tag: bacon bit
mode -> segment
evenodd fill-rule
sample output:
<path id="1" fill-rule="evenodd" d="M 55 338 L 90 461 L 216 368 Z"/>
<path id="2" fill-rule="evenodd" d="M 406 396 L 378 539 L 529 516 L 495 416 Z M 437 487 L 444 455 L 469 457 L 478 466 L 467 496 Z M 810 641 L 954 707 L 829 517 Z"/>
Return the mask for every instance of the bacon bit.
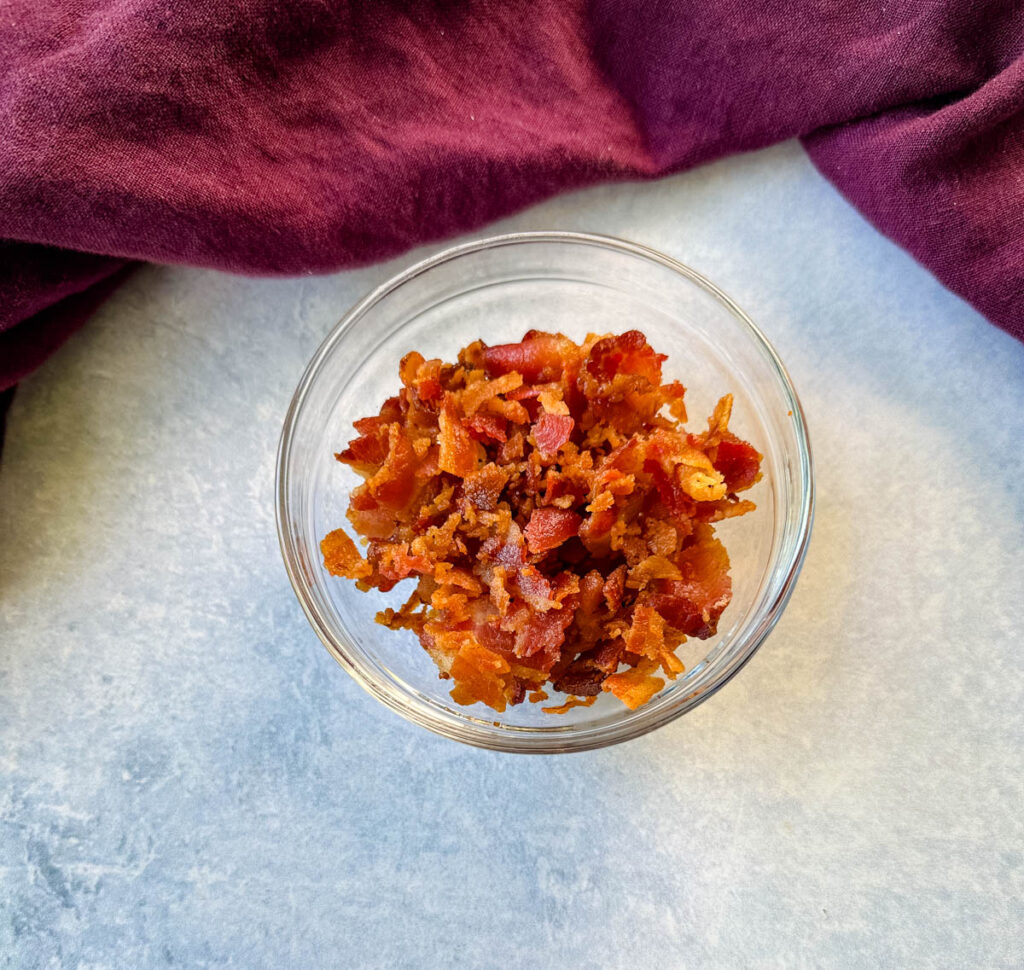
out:
<path id="1" fill-rule="evenodd" d="M 533 511 L 525 531 L 526 540 L 531 553 L 540 553 L 556 548 L 572 537 L 577 535 L 582 520 L 580 516 L 571 511 L 555 508 L 540 508 Z"/>
<path id="2" fill-rule="evenodd" d="M 483 587 L 479 580 L 471 573 L 463 569 L 456 567 L 447 562 L 439 562 L 434 568 L 433 578 L 437 583 L 457 586 L 477 595 L 482 591 Z"/>
<path id="3" fill-rule="evenodd" d="M 665 620 L 653 609 L 647 605 L 638 605 L 635 610 L 630 628 L 625 637 L 625 649 L 634 654 L 645 656 L 653 660 L 659 660 L 664 650 L 664 638 Z"/>
<path id="4" fill-rule="evenodd" d="M 578 598 L 573 599 L 580 591 L 580 577 L 570 572 L 563 572 L 557 576 L 553 585 L 552 597 L 557 606 L 561 608 L 571 601 L 571 608 L 575 608 L 578 603 Z"/>
<path id="5" fill-rule="evenodd" d="M 703 507 L 698 510 L 698 516 L 702 521 L 713 522 L 744 515 L 756 509 L 756 504 L 748 500 L 736 500 L 734 496 L 716 503 L 708 503 L 707 512 Z"/>
<path id="6" fill-rule="evenodd" d="M 721 439 L 723 434 L 727 432 L 733 404 L 733 397 L 731 393 L 725 395 L 718 401 L 708 422 L 709 427 L 704 437 L 705 444 L 710 445 L 717 444 Z"/>
<path id="7" fill-rule="evenodd" d="M 456 703 L 467 705 L 480 701 L 501 714 L 507 706 L 505 675 L 510 673 L 510 666 L 504 658 L 482 646 L 470 637 L 466 637 L 463 641 L 447 672 L 457 682 L 451 693 Z"/>
<path id="8" fill-rule="evenodd" d="M 696 468 L 681 465 L 678 469 L 678 483 L 682 491 L 689 497 L 698 502 L 713 502 L 718 501 L 725 497 L 728 490 L 721 474 L 713 470 L 709 472 Z"/>
<path id="9" fill-rule="evenodd" d="M 562 398 L 562 394 L 560 390 L 556 392 L 547 390 L 539 393 L 537 398 L 544 411 L 552 415 L 558 415 L 565 416 L 570 414 L 569 408 Z"/>
<path id="10" fill-rule="evenodd" d="M 685 424 L 687 420 L 687 413 L 684 401 L 685 388 L 680 382 L 676 381 L 669 384 L 663 385 L 661 389 L 663 395 L 668 401 L 667 407 L 670 414 L 679 424 Z"/>
<path id="11" fill-rule="evenodd" d="M 440 381 L 434 378 L 420 378 L 414 385 L 418 396 L 421 402 L 431 404 L 442 397 L 444 389 Z"/>
<path id="12" fill-rule="evenodd" d="M 538 398 L 540 394 L 547 390 L 557 387 L 557 384 L 535 385 L 524 384 L 518 388 L 509 392 L 506 396 L 509 400 L 522 402 L 521 401 Z"/>
<path id="13" fill-rule="evenodd" d="M 606 381 L 614 380 L 618 375 L 635 375 L 645 378 L 649 385 L 660 386 L 661 364 L 668 357 L 654 352 L 647 343 L 646 338 L 641 332 L 634 330 L 618 336 L 605 337 L 596 342 L 590 351 L 586 367 L 588 373 Z"/>
<path id="14" fill-rule="evenodd" d="M 511 600 L 511 596 L 506 587 L 505 582 L 508 574 L 505 568 L 501 566 L 495 566 L 491 573 L 489 584 L 489 592 L 491 600 L 501 616 L 506 616 Z"/>
<path id="15" fill-rule="evenodd" d="M 523 566 L 518 572 L 515 579 L 515 585 L 518 592 L 534 610 L 544 613 L 558 605 L 552 597 L 553 590 L 550 582 L 538 568 L 531 564 Z"/>
<path id="16" fill-rule="evenodd" d="M 618 640 L 622 638 L 629 632 L 630 624 L 620 618 L 616 618 L 605 625 L 605 638 L 611 640 Z"/>
<path id="17" fill-rule="evenodd" d="M 454 492 L 454 486 L 448 486 L 439 492 L 437 496 L 428 504 L 421 506 L 419 516 L 419 520 L 424 521 L 428 521 L 436 515 L 445 512 L 449 508 Z"/>
<path id="18" fill-rule="evenodd" d="M 694 501 L 716 501 L 726 496 L 727 490 L 722 475 L 716 471 L 710 458 L 699 446 L 701 439 L 696 437 L 685 440 L 667 436 L 662 430 L 652 436 L 648 446 L 648 454 L 659 464 L 661 473 L 661 491 L 674 487 Z M 670 505 L 674 496 L 668 496 Z"/>
<path id="19" fill-rule="evenodd" d="M 532 332 L 519 343 L 487 347 L 484 351 L 485 368 L 490 377 L 514 371 L 519 373 L 525 381 L 531 384 L 558 381 L 565 376 L 566 359 L 578 355 L 579 348 L 563 335 Z"/>
<path id="20" fill-rule="evenodd" d="M 507 440 L 507 423 L 505 419 L 495 414 L 484 412 L 479 412 L 466 419 L 465 425 L 471 436 L 476 440 L 486 444 L 488 439 L 498 442 L 503 442 Z"/>
<path id="21" fill-rule="evenodd" d="M 682 575 L 678 567 L 664 556 L 652 555 L 644 559 L 630 570 L 626 585 L 631 588 L 643 589 L 656 579 L 682 579 Z"/>
<path id="22" fill-rule="evenodd" d="M 434 565 L 427 559 L 410 551 L 406 543 L 385 544 L 375 539 L 370 546 L 369 559 L 381 576 L 393 582 L 398 582 L 415 573 L 429 573 Z"/>
<path id="23" fill-rule="evenodd" d="M 514 431 L 509 436 L 507 440 L 498 451 L 497 460 L 500 464 L 510 464 L 523 459 L 525 444 L 525 438 L 521 431 Z"/>
<path id="24" fill-rule="evenodd" d="M 468 597 L 463 593 L 457 592 L 451 587 L 441 586 L 431 594 L 429 602 L 435 610 L 455 614 L 463 614 L 468 603 Z"/>
<path id="25" fill-rule="evenodd" d="M 528 658 L 542 652 L 557 659 L 558 651 L 565 639 L 565 630 L 573 620 L 573 610 L 560 609 L 541 613 L 536 613 L 524 623 L 520 622 L 520 629 L 516 636 L 514 652 L 517 657 Z"/>
<path id="26" fill-rule="evenodd" d="M 597 615 L 602 601 L 602 593 L 605 581 L 600 572 L 593 568 L 578 581 L 578 590 L 580 594 L 580 600 L 579 609 L 588 616 Z"/>
<path id="27" fill-rule="evenodd" d="M 604 584 L 602 593 L 610 613 L 616 613 L 621 605 L 624 591 L 627 572 L 627 566 L 623 563 L 609 574 Z"/>
<path id="28" fill-rule="evenodd" d="M 508 469 L 491 462 L 466 477 L 463 484 L 463 494 L 466 500 L 479 510 L 492 511 L 496 509 L 498 500 L 510 477 Z"/>
<path id="29" fill-rule="evenodd" d="M 596 696 L 577 697 L 571 696 L 561 705 L 551 707 L 541 708 L 544 713 L 561 715 L 566 713 L 574 707 L 589 707 L 593 705 L 597 699 Z"/>
<path id="30" fill-rule="evenodd" d="M 352 539 L 340 528 L 329 533 L 321 542 L 320 546 L 326 568 L 333 575 L 355 580 L 369 577 L 373 571 L 371 566 L 360 555 Z"/>
<path id="31" fill-rule="evenodd" d="M 590 662 L 596 668 L 606 674 L 614 673 L 618 667 L 625 649 L 624 642 L 620 636 L 603 643 L 589 655 Z"/>
<path id="32" fill-rule="evenodd" d="M 439 432 L 438 439 L 440 447 L 439 464 L 441 470 L 463 478 L 471 474 L 477 468 L 477 447 L 460 421 L 454 400 L 450 394 L 445 394 L 439 418 Z"/>
<path id="33" fill-rule="evenodd" d="M 562 445 L 568 441 L 575 423 L 571 417 L 554 414 L 544 411 L 532 427 L 533 438 L 542 456 L 547 457 L 554 455 Z"/>
<path id="34" fill-rule="evenodd" d="M 621 551 L 627 562 L 631 567 L 639 563 L 646 553 L 646 547 L 636 535 L 639 528 L 635 523 L 628 522 L 623 515 L 619 515 L 609 531 L 610 537 L 610 548 L 614 551 Z"/>
<path id="35" fill-rule="evenodd" d="M 601 685 L 606 676 L 606 672 L 596 667 L 588 659 L 582 658 L 570 666 L 567 671 L 554 681 L 554 687 L 563 693 L 581 696 L 595 696 L 601 693 Z"/>
<path id="36" fill-rule="evenodd" d="M 480 340 L 463 349 L 454 365 L 409 352 L 399 365 L 400 392 L 385 401 L 378 414 L 353 422 L 357 436 L 336 457 L 366 479 L 351 492 L 347 516 L 368 547 L 365 560 L 342 529 L 326 535 L 321 547 L 327 571 L 355 580 L 359 589 L 387 591 L 406 578 L 415 587 L 402 608 L 381 610 L 377 621 L 390 629 L 413 631 L 460 704 L 486 704 L 498 712 L 521 702 L 547 700 L 546 683 L 570 698 L 545 712 L 563 713 L 608 691 L 634 709 L 685 670 L 675 651 L 688 636 L 711 637 L 731 596 L 728 557 L 709 524 L 753 509 L 735 495 L 760 480 L 761 455 L 727 429 L 733 399 L 722 397 L 703 434 L 686 434 L 683 384 L 662 382 L 662 361 L 637 330 L 618 336 L 591 335 L 579 346 L 562 335 L 531 331 L 518 343 L 489 348 Z"/>
<path id="37" fill-rule="evenodd" d="M 726 431 L 721 436 L 713 466 L 722 476 L 729 492 L 734 493 L 748 489 L 761 478 L 760 463 L 763 456 L 747 443 L 739 440 Z"/>
<path id="38" fill-rule="evenodd" d="M 436 359 L 427 361 L 418 352 L 412 351 L 402 359 L 399 370 L 400 378 L 405 386 L 419 402 L 432 411 L 435 407 L 434 402 L 442 396 L 443 388 L 439 380 L 442 366 L 441 361 Z"/>
<path id="39" fill-rule="evenodd" d="M 602 690 L 610 692 L 626 705 L 629 709 L 634 710 L 647 703 L 666 684 L 663 678 L 651 675 L 651 671 L 658 668 L 656 664 L 642 662 L 637 667 L 608 676 L 602 684 Z"/>
<path id="40" fill-rule="evenodd" d="M 588 551 L 595 556 L 606 556 L 611 546 L 611 531 L 616 521 L 615 511 L 609 509 L 598 511 L 586 518 L 580 527 L 579 536 Z"/>
<path id="41" fill-rule="evenodd" d="M 530 420 L 530 414 L 522 404 L 515 400 L 509 400 L 496 397 L 487 400 L 484 406 L 486 410 L 502 418 L 511 424 L 518 425 L 528 424 Z"/>
<path id="42" fill-rule="evenodd" d="M 644 535 L 651 554 L 669 558 L 675 553 L 678 543 L 678 534 L 675 529 L 670 523 L 657 519 L 649 519 L 645 528 Z"/>
<path id="43" fill-rule="evenodd" d="M 472 416 L 484 402 L 499 395 L 509 392 L 522 385 L 523 381 L 522 375 L 511 371 L 493 380 L 482 380 L 470 385 L 463 391 L 460 400 L 466 416 Z"/>
<path id="44" fill-rule="evenodd" d="M 366 477 L 375 473 L 384 462 L 388 453 L 388 425 L 375 419 L 355 423 L 360 436 L 351 441 L 348 448 L 335 455 L 336 460 L 351 467 L 354 471 Z"/>
<path id="45" fill-rule="evenodd" d="M 622 497 L 630 495 L 635 490 L 635 476 L 631 474 L 624 474 L 613 468 L 604 468 L 597 477 L 597 481 L 602 482 L 605 491 L 616 497 Z"/>
<path id="46" fill-rule="evenodd" d="M 724 547 L 706 524 L 698 523 L 694 529 L 695 542 L 680 554 L 677 563 L 684 578 L 678 581 L 660 580 L 653 584 L 648 600 L 670 625 L 685 635 L 705 639 L 715 635 L 718 618 L 731 598 L 731 579 L 729 575 L 729 559 Z"/>
<path id="47" fill-rule="evenodd" d="M 677 676 L 685 671 L 685 666 L 672 649 L 667 646 L 660 652 L 659 661 L 663 671 L 669 679 L 675 680 Z"/>
<path id="48" fill-rule="evenodd" d="M 516 523 L 511 522 L 504 536 L 495 536 L 484 542 L 480 549 L 480 559 L 490 559 L 497 564 L 506 567 L 513 573 L 518 572 L 526 563 L 526 556 L 525 545 L 522 531 Z"/>
<path id="49" fill-rule="evenodd" d="M 411 387 L 420 369 L 425 362 L 425 358 L 418 351 L 411 351 L 404 356 L 400 361 L 399 372 L 400 379 L 406 387 Z"/>
<path id="50" fill-rule="evenodd" d="M 384 508 L 369 492 L 365 484 L 356 488 L 351 495 L 347 517 L 358 533 L 364 538 L 383 539 L 390 537 L 395 529 L 395 511 Z"/>
<path id="51" fill-rule="evenodd" d="M 378 471 L 366 481 L 370 493 L 383 505 L 396 509 L 401 509 L 407 506 L 417 489 L 415 473 L 415 452 L 404 430 L 397 424 L 393 424 L 388 427 L 388 449 L 386 459 Z"/>
<path id="52" fill-rule="evenodd" d="M 423 615 L 417 612 L 396 611 L 390 607 L 377 613 L 375 619 L 377 623 L 395 631 L 405 629 L 418 632 L 423 628 Z"/>

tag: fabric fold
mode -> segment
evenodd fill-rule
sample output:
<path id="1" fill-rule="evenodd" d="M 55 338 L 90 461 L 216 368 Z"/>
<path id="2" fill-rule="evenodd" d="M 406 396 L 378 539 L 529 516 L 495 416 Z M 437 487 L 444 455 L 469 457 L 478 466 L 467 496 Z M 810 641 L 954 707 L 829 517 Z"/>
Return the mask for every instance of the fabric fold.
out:
<path id="1" fill-rule="evenodd" d="M 439 0 L 183 0 L 169 7 L 163 0 L 8 0 L 0 27 L 0 386 L 8 387 L 40 362 L 78 322 L 92 287 L 108 287 L 132 260 L 193 265 L 251 274 L 326 272 L 395 255 L 416 244 L 466 231 L 569 188 L 617 180 L 650 178 L 791 137 L 802 136 L 815 164 L 868 219 L 999 326 L 1024 339 L 1024 120 L 1021 116 L 1024 10 L 1016 0 L 881 5 L 847 0 L 666 0 L 531 0 L 501 4 Z"/>

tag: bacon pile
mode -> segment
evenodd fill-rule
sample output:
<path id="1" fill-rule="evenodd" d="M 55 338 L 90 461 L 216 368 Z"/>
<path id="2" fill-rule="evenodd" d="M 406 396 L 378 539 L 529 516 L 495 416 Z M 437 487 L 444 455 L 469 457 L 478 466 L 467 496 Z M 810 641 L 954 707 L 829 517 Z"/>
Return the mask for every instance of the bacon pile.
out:
<path id="1" fill-rule="evenodd" d="M 713 522 L 753 510 L 754 504 L 737 496 L 760 479 L 760 453 L 727 430 L 733 397 L 722 397 L 702 434 L 687 434 L 683 385 L 662 382 L 662 361 L 639 331 L 589 338 L 580 346 L 563 335 L 531 331 L 518 343 L 490 347 L 478 340 L 461 351 L 456 365 L 409 352 L 400 363 L 400 393 L 386 400 L 378 415 L 354 422 L 358 435 L 336 458 L 366 479 L 351 494 L 347 518 L 366 543 L 365 558 L 342 528 L 328 534 L 320 545 L 328 572 L 357 581 L 359 589 L 387 591 L 408 578 L 417 584 L 405 605 L 376 617 L 387 628 L 413 630 L 461 704 L 483 703 L 501 713 L 510 704 L 547 700 L 546 684 L 569 697 L 562 705 L 544 710 L 560 713 L 609 692 L 636 709 L 684 670 L 675 650 L 688 637 L 709 638 L 731 597 L 728 555 L 713 531 Z"/>

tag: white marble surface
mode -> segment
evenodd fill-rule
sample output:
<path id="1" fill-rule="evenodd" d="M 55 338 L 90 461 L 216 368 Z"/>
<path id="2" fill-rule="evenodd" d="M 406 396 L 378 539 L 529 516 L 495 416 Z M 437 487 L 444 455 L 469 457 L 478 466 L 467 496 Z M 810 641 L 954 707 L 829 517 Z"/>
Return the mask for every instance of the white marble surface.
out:
<path id="1" fill-rule="evenodd" d="M 735 682 L 692 714 L 647 738 L 601 752 L 545 759 L 492 754 L 433 737 L 380 707 L 337 668 L 304 621 L 279 561 L 272 515 L 273 458 L 283 413 L 305 362 L 334 320 L 362 293 L 426 251 L 357 272 L 293 281 L 250 280 L 185 269 L 149 268 L 137 273 L 15 397 L 0 485 L 0 967 L 21 968 L 654 967 L 1021 967 L 1024 963 L 1024 541 L 1024 347 L 997 331 L 862 222 L 790 144 L 652 184 L 596 188 L 549 202 L 489 229 L 578 228 L 625 236 L 664 250 L 708 274 L 752 313 L 786 359 L 809 416 L 820 488 L 816 529 L 802 580 L 774 635 Z"/>

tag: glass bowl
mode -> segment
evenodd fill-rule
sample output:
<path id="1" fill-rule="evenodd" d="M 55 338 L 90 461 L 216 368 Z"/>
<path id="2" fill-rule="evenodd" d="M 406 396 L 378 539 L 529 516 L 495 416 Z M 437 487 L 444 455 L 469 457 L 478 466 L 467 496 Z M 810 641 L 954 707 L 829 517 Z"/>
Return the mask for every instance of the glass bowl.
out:
<path id="1" fill-rule="evenodd" d="M 329 333 L 302 376 L 286 417 L 279 449 L 276 490 L 277 529 L 288 575 L 309 622 L 334 658 L 373 696 L 406 718 L 449 738 L 499 751 L 548 753 L 586 750 L 634 738 L 665 724 L 701 703 L 733 677 L 769 634 L 789 599 L 808 544 L 813 512 L 812 464 L 803 413 L 788 375 L 768 340 L 729 297 L 693 270 L 649 248 L 607 237 L 565 232 L 509 234 L 460 245 L 413 266 L 363 299 Z M 452 361 L 461 347 L 480 337 L 490 344 L 517 341 L 531 328 L 562 332 L 580 342 L 588 332 L 644 331 L 655 350 L 667 355 L 665 380 L 678 379 L 686 386 L 691 429 L 700 429 L 721 394 L 734 394 L 732 429 L 764 453 L 763 479 L 746 495 L 759 505 L 755 512 L 716 527 L 731 557 L 734 595 L 712 640 L 689 640 L 678 652 L 687 670 L 643 707 L 631 712 L 610 694 L 600 694 L 595 704 L 554 716 L 527 702 L 498 714 L 482 705 L 461 708 L 448 697 L 452 682 L 440 680 L 435 665 L 410 631 L 394 632 L 375 624 L 376 611 L 405 601 L 412 579 L 387 594 L 359 592 L 352 582 L 325 573 L 318 543 L 333 528 L 344 525 L 349 491 L 361 479 L 332 457 L 353 437 L 352 420 L 377 412 L 384 399 L 398 389 L 398 361 L 410 350 Z"/>

